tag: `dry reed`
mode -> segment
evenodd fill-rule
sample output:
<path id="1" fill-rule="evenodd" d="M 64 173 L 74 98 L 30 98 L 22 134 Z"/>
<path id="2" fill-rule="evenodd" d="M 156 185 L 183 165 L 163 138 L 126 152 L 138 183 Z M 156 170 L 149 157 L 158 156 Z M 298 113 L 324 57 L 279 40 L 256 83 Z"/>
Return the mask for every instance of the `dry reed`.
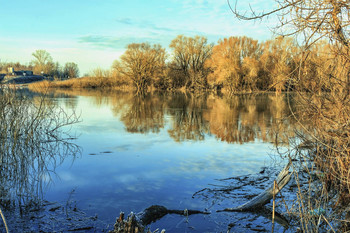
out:
<path id="1" fill-rule="evenodd" d="M 0 165 L 1 172 L 0 177 L 0 187 L 1 191 L 0 200 L 0 204 L 4 211 L 13 210 L 19 208 L 20 211 L 25 211 L 36 206 L 40 206 L 42 198 L 44 182 L 43 177 L 50 178 L 52 171 L 58 164 L 62 163 L 65 157 L 70 156 L 74 156 L 80 153 L 80 148 L 74 144 L 70 142 L 72 138 L 65 127 L 77 122 L 78 118 L 74 113 L 68 114 L 43 95 L 39 97 L 22 94 L 14 89 L 2 87 L 0 90 Z"/>

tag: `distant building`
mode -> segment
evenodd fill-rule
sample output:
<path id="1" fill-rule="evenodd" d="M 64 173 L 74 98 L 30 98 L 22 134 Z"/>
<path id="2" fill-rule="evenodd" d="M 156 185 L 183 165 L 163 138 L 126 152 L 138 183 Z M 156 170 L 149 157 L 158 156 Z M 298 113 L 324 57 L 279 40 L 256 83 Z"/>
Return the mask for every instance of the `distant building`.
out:
<path id="1" fill-rule="evenodd" d="M 8 74 L 14 76 L 31 76 L 33 75 L 33 71 L 27 70 L 25 70 L 15 71 L 13 67 L 9 67 L 11 68 L 8 68 Z"/>
<path id="2" fill-rule="evenodd" d="M 18 76 L 32 76 L 33 75 L 33 71 L 26 70 L 23 70 L 19 71 L 14 71 L 14 74 Z"/>

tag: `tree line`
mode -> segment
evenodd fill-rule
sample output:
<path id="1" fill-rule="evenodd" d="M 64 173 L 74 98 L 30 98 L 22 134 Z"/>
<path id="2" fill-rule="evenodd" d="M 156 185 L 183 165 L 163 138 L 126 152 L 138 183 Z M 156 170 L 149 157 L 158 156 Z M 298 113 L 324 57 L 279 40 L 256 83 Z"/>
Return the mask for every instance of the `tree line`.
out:
<path id="1" fill-rule="evenodd" d="M 307 60 L 302 54 L 306 51 L 301 49 L 293 39 L 286 37 L 278 37 L 274 39 L 261 42 L 248 37 L 231 37 L 219 40 L 216 45 L 208 43 L 207 38 L 202 36 L 188 37 L 180 34 L 169 44 L 172 53 L 168 54 L 159 44 L 153 45 L 146 43 L 137 43 L 129 44 L 124 54 L 112 64 L 112 73 L 121 80 L 126 80 L 133 84 L 139 92 L 151 86 L 160 89 L 173 89 L 184 88 L 192 90 L 219 89 L 224 89 L 231 93 L 242 92 L 267 91 L 275 91 L 279 93 L 287 89 L 292 90 L 297 87 L 289 80 L 294 80 L 298 77 L 298 89 L 304 91 L 328 91 L 331 84 L 328 77 L 336 69 L 341 69 L 341 61 L 332 52 L 332 45 L 323 41 L 318 42 L 309 47 Z M 299 76 L 301 63 L 303 68 L 303 75 Z"/>
<path id="2" fill-rule="evenodd" d="M 280 37 L 262 42 L 248 37 L 230 37 L 219 40 L 216 45 L 209 43 L 206 37 L 202 36 L 188 37 L 180 34 L 169 44 L 170 52 L 158 44 L 142 43 L 133 43 L 128 45 L 123 55 L 112 63 L 111 70 L 104 70 L 100 68 L 94 69 L 88 76 L 99 79 L 99 83 L 104 83 L 109 85 L 134 86 L 138 92 L 143 92 L 150 87 L 163 90 L 176 89 L 185 89 L 194 91 L 201 90 L 223 90 L 232 93 L 263 91 L 275 91 L 279 93 L 285 90 L 297 90 L 312 92 L 329 91 L 334 84 L 329 77 L 336 72 L 343 72 L 342 60 L 332 52 L 335 46 L 324 41 L 320 41 L 307 48 L 307 56 L 305 56 L 305 49 L 301 48 L 294 40 L 288 37 Z M 73 62 L 68 62 L 63 66 L 53 60 L 50 54 L 44 50 L 37 50 L 32 54 L 34 58 L 28 66 L 17 63 L 0 63 L 0 70 L 5 71 L 9 66 L 18 69 L 28 69 L 33 70 L 35 74 L 43 74 L 60 79 L 75 78 L 79 76 L 79 66 Z M 349 87 L 349 80 L 343 80 L 345 83 L 344 87 Z M 113 82 L 109 80 L 105 78 L 113 78 Z"/>
<path id="3" fill-rule="evenodd" d="M 79 77 L 79 69 L 77 64 L 73 62 L 66 62 L 63 67 L 58 62 L 54 62 L 54 61 L 50 54 L 45 50 L 37 50 L 32 53 L 33 59 L 27 66 L 18 62 L 0 62 L 0 73 L 8 73 L 8 68 L 12 67 L 16 70 L 31 70 L 34 74 L 38 75 L 42 75 L 49 76 L 56 79 L 62 79 L 75 78 Z"/>

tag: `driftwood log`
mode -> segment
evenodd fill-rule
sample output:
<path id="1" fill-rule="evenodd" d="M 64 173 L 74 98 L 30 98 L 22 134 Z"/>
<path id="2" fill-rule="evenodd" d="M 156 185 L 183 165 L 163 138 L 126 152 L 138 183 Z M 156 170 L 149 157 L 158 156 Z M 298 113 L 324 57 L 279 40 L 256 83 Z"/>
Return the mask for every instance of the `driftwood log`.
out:
<path id="1" fill-rule="evenodd" d="M 167 214 L 175 214 L 182 215 L 186 216 L 194 214 L 209 214 L 209 212 L 205 212 L 197 210 L 170 210 L 163 206 L 157 205 L 153 205 L 138 214 L 131 213 L 125 220 L 124 217 L 124 213 L 122 212 L 114 225 L 114 229 L 109 233 L 153 233 L 160 232 L 157 230 L 152 232 L 144 227 L 155 221 L 160 219 Z M 165 230 L 160 231 L 165 233 Z"/>
<path id="2" fill-rule="evenodd" d="M 225 212 L 223 211 L 232 212 L 239 212 L 250 211 L 255 210 L 262 207 L 270 201 L 290 180 L 292 175 L 289 170 L 290 166 L 291 166 L 291 162 L 289 162 L 285 167 L 279 174 L 276 179 L 276 186 L 274 189 L 274 183 L 268 188 L 263 192 L 251 200 L 237 207 L 233 208 L 227 208 L 223 210 L 219 210 L 216 212 Z"/>
<path id="3" fill-rule="evenodd" d="M 139 217 L 143 225 L 148 225 L 153 222 L 154 222 L 159 219 L 160 219 L 167 214 L 175 214 L 187 216 L 195 214 L 209 214 L 211 213 L 197 210 L 186 210 L 188 209 L 182 210 L 171 210 L 166 208 L 166 207 L 158 205 L 152 205 L 139 214 Z"/>

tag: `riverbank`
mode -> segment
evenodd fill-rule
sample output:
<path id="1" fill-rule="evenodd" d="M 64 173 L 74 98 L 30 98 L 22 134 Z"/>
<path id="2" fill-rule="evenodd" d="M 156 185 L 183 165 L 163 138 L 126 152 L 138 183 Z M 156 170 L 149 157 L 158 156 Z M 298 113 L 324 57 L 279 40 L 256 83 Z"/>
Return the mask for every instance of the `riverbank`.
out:
<path id="1" fill-rule="evenodd" d="M 49 80 L 52 78 L 48 78 L 40 75 L 31 75 L 27 76 L 5 76 L 1 82 L 3 84 L 28 84 L 45 80 Z"/>
<path id="2" fill-rule="evenodd" d="M 135 92 L 137 91 L 136 87 L 132 85 L 132 83 L 121 80 L 115 77 L 83 77 L 79 78 L 64 80 L 44 80 L 37 82 L 28 83 L 28 88 L 33 91 L 40 92 L 45 92 L 49 89 L 53 91 L 60 90 L 66 90 L 77 91 L 88 90 L 86 91 L 96 90 L 105 92 L 106 91 L 124 91 Z M 226 88 L 219 88 L 216 86 L 212 87 L 208 86 L 206 89 L 198 90 L 194 90 L 190 88 L 183 87 L 179 88 L 170 88 L 166 89 L 158 88 L 154 86 L 149 86 L 143 93 L 156 91 L 169 92 L 179 91 L 182 92 L 209 93 L 228 94 L 226 95 L 237 94 L 254 94 L 275 92 L 271 90 L 264 90 L 266 91 L 258 90 L 244 90 L 232 92 L 232 91 Z"/>
<path id="3" fill-rule="evenodd" d="M 45 80 L 38 82 L 31 83 L 27 86 L 32 90 L 36 90 L 59 89 L 94 89 L 107 90 L 105 89 L 114 90 L 129 90 L 131 91 L 135 89 L 127 83 L 123 82 L 119 82 L 118 79 L 111 77 L 98 77 L 100 78 L 92 77 L 83 77 L 81 78 L 70 79 L 64 80 Z"/>

